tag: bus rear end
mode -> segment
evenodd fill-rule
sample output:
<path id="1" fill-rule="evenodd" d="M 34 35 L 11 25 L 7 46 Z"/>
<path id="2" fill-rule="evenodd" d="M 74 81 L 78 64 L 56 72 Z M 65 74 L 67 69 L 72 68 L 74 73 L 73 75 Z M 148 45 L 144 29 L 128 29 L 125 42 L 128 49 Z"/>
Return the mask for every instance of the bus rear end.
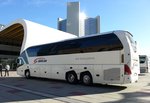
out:
<path id="1" fill-rule="evenodd" d="M 123 59 L 124 69 L 124 74 L 123 72 L 124 78 L 123 84 L 124 83 L 133 83 L 138 81 L 138 74 L 140 74 L 139 59 L 139 55 L 138 55 L 136 42 L 133 39 L 132 34 L 128 33 L 130 32 L 124 31 L 120 31 L 122 32 L 117 32 L 118 35 L 121 40 L 124 47 L 124 53 L 123 53 L 121 58 Z"/>
<path id="2" fill-rule="evenodd" d="M 126 54 L 127 52 L 126 57 L 127 55 L 126 62 L 124 70 L 125 80 L 126 78 L 125 82 L 130 83 L 137 82 L 138 80 L 138 74 L 140 74 L 139 59 L 139 55 L 137 51 L 137 45 L 135 41 L 134 41 L 132 36 L 129 32 L 125 32 L 127 42 L 128 42 L 129 49 L 127 49 Z"/>

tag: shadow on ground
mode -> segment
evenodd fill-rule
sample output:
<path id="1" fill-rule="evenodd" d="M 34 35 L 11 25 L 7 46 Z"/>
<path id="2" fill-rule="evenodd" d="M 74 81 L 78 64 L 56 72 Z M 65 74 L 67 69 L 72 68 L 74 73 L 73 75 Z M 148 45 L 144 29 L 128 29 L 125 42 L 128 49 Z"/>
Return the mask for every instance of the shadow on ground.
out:
<path id="1" fill-rule="evenodd" d="M 123 99 L 116 101 L 111 102 L 113 101 L 110 102 L 106 102 L 109 103 L 150 103 L 150 98 L 149 100 L 150 96 L 150 92 L 149 93 L 145 91 L 150 91 L 150 88 L 149 90 L 138 91 L 136 92 L 125 93 L 121 93 L 119 94 L 123 96 Z"/>
<path id="2" fill-rule="evenodd" d="M 26 101 L 33 100 L 50 99 L 55 99 L 61 97 L 66 97 L 66 98 L 70 96 L 80 96 L 85 95 L 100 94 L 111 93 L 120 91 L 125 89 L 127 88 L 123 86 L 105 85 L 95 84 L 91 86 L 86 86 L 79 84 L 73 85 L 68 83 L 64 81 L 55 80 L 40 78 L 34 78 L 28 79 L 21 77 L 4 77 L 0 78 L 0 87 L 2 91 L 1 92 L 0 97 L 4 97 L 1 99 L 0 98 L 0 102 L 9 102 Z M 37 93 L 33 93 L 26 91 L 18 89 L 19 88 L 32 91 Z M 39 93 L 40 93 L 48 95 L 50 96 L 46 96 L 38 94 Z M 4 95 L 8 95 L 5 97 L 9 98 L 7 99 L 6 100 Z M 10 88 L 5 86 L 3 86 L 5 85 L 10 86 Z M 1 84 L 5 84 L 3 85 Z M 124 95 L 123 93 L 122 95 Z M 11 88 L 12 87 L 14 88 Z"/>

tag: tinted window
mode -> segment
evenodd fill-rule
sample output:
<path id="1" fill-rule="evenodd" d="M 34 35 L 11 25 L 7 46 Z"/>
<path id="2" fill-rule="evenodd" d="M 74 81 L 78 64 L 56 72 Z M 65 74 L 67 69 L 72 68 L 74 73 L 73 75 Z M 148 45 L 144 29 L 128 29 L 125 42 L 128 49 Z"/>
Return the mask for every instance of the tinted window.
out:
<path id="1" fill-rule="evenodd" d="M 80 53 L 97 52 L 108 51 L 119 50 L 123 49 L 122 43 L 120 41 L 116 35 L 112 33 L 113 34 L 99 35 L 91 37 L 83 38 L 72 40 L 67 41 L 63 42 L 49 44 L 38 46 L 32 47 L 27 50 L 27 51 L 30 57 L 31 56 L 36 56 L 53 55 L 70 54 L 76 53 Z"/>
<path id="2" fill-rule="evenodd" d="M 32 47 L 27 49 L 28 56 L 37 56 L 37 52 L 39 51 L 40 47 L 38 46 L 36 47 Z"/>
<path id="3" fill-rule="evenodd" d="M 76 53 L 80 53 L 81 43 L 76 40 L 72 40 L 74 41 L 63 42 L 65 43 L 60 43 L 58 47 L 58 51 L 57 54 L 69 54 Z"/>
<path id="4" fill-rule="evenodd" d="M 25 59 L 24 60 L 27 64 L 28 62 L 28 61 L 25 51 L 19 56 Z"/>
<path id="5" fill-rule="evenodd" d="M 106 51 L 119 50 L 121 50 L 123 48 L 122 44 L 116 35 L 112 34 L 108 34 L 110 35 L 103 35 L 97 36 L 90 38 L 86 39 L 82 44 L 83 51 L 87 52 L 85 51 L 88 50 L 90 52 Z"/>
<path id="6" fill-rule="evenodd" d="M 141 55 L 140 59 L 140 63 L 142 63 L 140 64 L 145 63 L 146 59 L 147 58 L 143 56 L 143 58 Z"/>
<path id="7" fill-rule="evenodd" d="M 37 51 L 37 56 L 49 55 L 49 53 L 51 49 L 51 45 L 50 44 L 41 46 L 37 47 L 40 49 Z"/>
<path id="8" fill-rule="evenodd" d="M 107 35 L 100 35 L 92 37 L 85 38 L 69 41 L 71 42 L 65 42 L 61 44 L 60 43 L 60 48 L 57 50 L 59 51 L 58 54 L 60 53 L 61 54 L 65 54 L 80 53 L 96 52 L 104 51 L 108 51 L 119 50 L 123 49 L 123 48 L 122 44 L 118 38 L 115 34 L 111 34 Z"/>

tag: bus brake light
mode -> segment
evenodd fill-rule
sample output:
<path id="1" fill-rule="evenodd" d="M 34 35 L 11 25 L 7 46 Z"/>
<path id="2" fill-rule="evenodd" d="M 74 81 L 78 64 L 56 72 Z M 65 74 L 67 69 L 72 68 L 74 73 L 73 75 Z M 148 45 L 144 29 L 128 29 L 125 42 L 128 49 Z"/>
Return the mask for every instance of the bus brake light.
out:
<path id="1" fill-rule="evenodd" d="M 124 66 L 124 71 L 125 75 L 131 75 L 131 71 L 128 65 L 126 63 Z"/>

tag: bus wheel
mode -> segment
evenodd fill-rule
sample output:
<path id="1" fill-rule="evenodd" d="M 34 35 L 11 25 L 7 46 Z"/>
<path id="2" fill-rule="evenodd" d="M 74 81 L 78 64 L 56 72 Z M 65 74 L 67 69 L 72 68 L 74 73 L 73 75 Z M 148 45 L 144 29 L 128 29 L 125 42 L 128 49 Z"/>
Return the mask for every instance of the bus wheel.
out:
<path id="1" fill-rule="evenodd" d="M 27 70 L 25 72 L 25 76 L 28 80 L 30 77 L 30 72 L 31 71 Z"/>
<path id="2" fill-rule="evenodd" d="M 85 85 L 91 85 L 93 82 L 91 74 L 88 72 L 84 72 L 86 73 L 81 74 L 81 82 Z"/>
<path id="3" fill-rule="evenodd" d="M 68 83 L 73 84 L 77 83 L 77 76 L 75 72 L 70 72 L 66 73 L 66 79 Z"/>

